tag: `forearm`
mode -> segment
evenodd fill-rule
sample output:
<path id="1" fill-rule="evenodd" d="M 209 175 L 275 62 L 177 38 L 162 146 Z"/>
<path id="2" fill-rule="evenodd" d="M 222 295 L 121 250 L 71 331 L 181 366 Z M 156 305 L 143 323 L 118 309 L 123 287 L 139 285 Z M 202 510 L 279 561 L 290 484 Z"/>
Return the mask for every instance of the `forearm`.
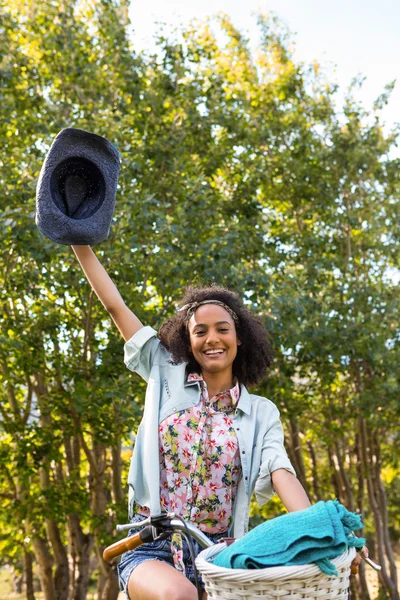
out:
<path id="1" fill-rule="evenodd" d="M 126 306 L 117 288 L 89 246 L 72 246 L 73 250 L 92 288 L 101 302 L 112 318 L 124 339 L 129 340 L 143 325 L 136 315 Z"/>
<path id="2" fill-rule="evenodd" d="M 292 473 L 283 469 L 279 469 L 274 471 L 271 476 L 274 489 L 280 498 L 286 509 L 290 512 L 301 510 L 308 508 L 311 504 L 304 489 L 301 484 Z"/>
<path id="3" fill-rule="evenodd" d="M 123 300 L 115 285 L 100 262 L 97 258 L 90 246 L 71 246 L 91 286 L 99 299 L 109 313 L 117 306 L 123 304 Z"/>

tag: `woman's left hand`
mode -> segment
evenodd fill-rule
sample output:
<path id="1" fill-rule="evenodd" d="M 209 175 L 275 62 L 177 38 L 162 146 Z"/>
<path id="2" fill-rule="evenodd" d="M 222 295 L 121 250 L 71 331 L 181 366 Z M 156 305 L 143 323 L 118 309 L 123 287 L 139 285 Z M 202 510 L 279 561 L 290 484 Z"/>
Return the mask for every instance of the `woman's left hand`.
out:
<path id="1" fill-rule="evenodd" d="M 360 562 L 361 564 L 362 557 L 368 558 L 369 554 L 368 552 L 368 548 L 364 545 L 359 552 L 357 552 L 355 559 L 352 561 L 351 566 L 351 574 L 354 575 L 358 574 L 359 566 Z"/>

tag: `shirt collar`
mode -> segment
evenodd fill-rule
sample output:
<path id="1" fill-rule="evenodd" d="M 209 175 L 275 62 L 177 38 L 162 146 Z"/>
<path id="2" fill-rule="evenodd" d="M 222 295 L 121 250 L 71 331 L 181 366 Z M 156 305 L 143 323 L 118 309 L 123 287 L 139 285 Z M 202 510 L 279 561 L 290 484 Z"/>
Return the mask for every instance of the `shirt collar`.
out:
<path id="1" fill-rule="evenodd" d="M 250 415 L 251 411 L 251 400 L 250 395 L 243 383 L 240 387 L 240 396 L 239 401 L 237 407 L 239 409 L 246 414 Z"/>
<path id="2" fill-rule="evenodd" d="M 228 390 L 232 399 L 232 403 L 245 412 L 247 412 L 241 405 L 241 398 L 242 390 L 245 389 L 244 386 L 240 386 L 238 381 L 236 380 L 235 384 L 232 388 Z M 202 375 L 194 372 L 188 374 L 186 380 L 185 385 L 192 385 L 204 381 Z M 247 406 L 247 404 L 245 401 L 244 405 Z"/>
<path id="3" fill-rule="evenodd" d="M 195 385 L 200 383 L 203 379 L 201 376 L 196 373 L 188 373 L 185 379 L 184 386 L 184 387 L 191 386 Z"/>

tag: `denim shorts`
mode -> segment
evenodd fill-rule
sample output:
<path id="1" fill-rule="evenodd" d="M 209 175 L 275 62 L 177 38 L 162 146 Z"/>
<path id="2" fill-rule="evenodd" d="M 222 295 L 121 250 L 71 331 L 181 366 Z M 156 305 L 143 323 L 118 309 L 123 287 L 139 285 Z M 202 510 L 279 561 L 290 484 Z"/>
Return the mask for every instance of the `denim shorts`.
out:
<path id="1" fill-rule="evenodd" d="M 125 592 L 129 599 L 128 590 L 128 582 L 132 573 L 137 566 L 149 560 L 157 560 L 168 564 L 174 566 L 173 557 L 171 551 L 171 537 L 160 541 L 143 544 L 135 550 L 128 551 L 122 555 L 118 568 L 119 585 L 121 590 Z M 189 547 L 185 538 L 183 537 L 183 559 L 185 566 L 186 576 L 195 586 L 194 567 L 190 555 Z M 215 543 L 221 538 L 227 536 L 229 532 L 225 532 L 214 534 L 206 534 L 209 539 Z M 203 549 L 197 541 L 192 538 L 195 556 Z M 132 524 L 145 519 L 143 515 L 137 515 L 132 518 Z M 139 527 L 128 531 L 128 536 L 135 534 L 143 528 Z M 199 573 L 198 576 L 199 582 L 203 590 L 205 588 Z"/>

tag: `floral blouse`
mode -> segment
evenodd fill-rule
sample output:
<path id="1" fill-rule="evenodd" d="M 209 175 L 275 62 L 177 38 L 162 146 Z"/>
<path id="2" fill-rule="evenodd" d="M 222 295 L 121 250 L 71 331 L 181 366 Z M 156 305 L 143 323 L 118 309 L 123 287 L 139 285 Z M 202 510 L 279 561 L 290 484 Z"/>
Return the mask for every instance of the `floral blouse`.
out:
<path id="1" fill-rule="evenodd" d="M 197 405 L 169 416 L 159 426 L 160 478 L 160 499 L 162 510 L 173 512 L 184 519 L 197 525 L 201 531 L 211 534 L 226 531 L 231 524 L 234 501 L 241 473 L 241 466 L 237 439 L 232 417 L 239 399 L 240 389 L 238 382 L 232 389 L 221 392 L 209 400 L 207 386 L 201 375 L 190 374 L 187 381 L 199 381 L 201 385 L 201 399 Z M 173 535 L 171 544 L 175 567 L 184 573 L 182 543 L 180 533 Z M 148 509 L 140 506 L 139 513 L 148 514 Z"/>

